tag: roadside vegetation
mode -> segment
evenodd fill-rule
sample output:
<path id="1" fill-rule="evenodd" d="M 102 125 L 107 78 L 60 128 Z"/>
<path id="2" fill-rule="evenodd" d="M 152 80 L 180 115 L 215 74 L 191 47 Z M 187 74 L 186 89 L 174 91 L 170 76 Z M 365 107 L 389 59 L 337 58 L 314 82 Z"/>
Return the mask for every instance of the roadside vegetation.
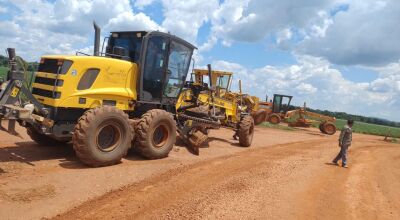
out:
<path id="1" fill-rule="evenodd" d="M 33 72 L 35 72 L 36 71 L 38 67 L 38 63 L 36 62 L 27 62 L 23 59 L 21 57 L 17 57 L 18 62 L 17 63 L 18 66 L 21 71 L 25 70 L 25 82 L 27 87 L 30 87 L 33 80 Z M 2 79 L 5 80 L 8 70 L 8 58 L 4 56 L 0 55 L 0 78 L 4 78 Z"/>
<path id="2" fill-rule="evenodd" d="M 356 133 L 369 134 L 375 135 L 384 136 L 388 135 L 389 137 L 400 138 L 400 128 L 380 125 L 372 124 L 356 121 L 353 127 L 353 131 Z M 337 118 L 336 125 L 339 131 L 346 124 L 346 120 L 338 119 Z"/>
<path id="3" fill-rule="evenodd" d="M 288 131 L 295 131 L 296 129 L 292 127 L 286 126 L 287 125 L 282 123 L 280 124 L 272 124 L 268 122 L 263 122 L 265 123 L 260 124 L 260 126 L 270 128 L 278 129 Z"/>
<path id="4" fill-rule="evenodd" d="M 0 66 L 0 78 L 5 78 L 6 74 L 7 74 L 8 68 L 3 66 Z"/>
<path id="5" fill-rule="evenodd" d="M 388 138 L 391 138 L 391 142 L 395 143 L 399 143 L 400 135 L 400 128 L 380 125 L 372 124 L 361 122 L 355 121 L 355 123 L 353 127 L 353 131 L 356 133 L 375 135 L 381 136 L 384 137 L 388 134 Z M 264 127 L 277 129 L 289 131 L 294 131 L 297 129 L 295 128 L 287 126 L 287 124 L 283 123 L 276 125 L 272 124 L 268 122 L 263 122 L 260 126 Z M 335 124 L 337 128 L 337 132 L 340 132 L 341 128 L 343 128 L 347 122 L 346 120 L 338 119 L 337 119 Z M 319 124 L 318 123 L 312 126 L 318 128 Z"/>

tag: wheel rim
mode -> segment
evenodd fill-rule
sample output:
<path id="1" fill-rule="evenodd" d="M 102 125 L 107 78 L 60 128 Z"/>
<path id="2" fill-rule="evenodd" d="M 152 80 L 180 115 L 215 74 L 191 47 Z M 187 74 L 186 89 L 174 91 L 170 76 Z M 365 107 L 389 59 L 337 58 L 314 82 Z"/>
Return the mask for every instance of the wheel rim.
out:
<path id="1" fill-rule="evenodd" d="M 112 122 L 105 122 L 98 130 L 96 137 L 96 144 L 98 148 L 99 149 L 104 152 L 108 152 L 112 151 L 117 148 L 121 141 L 122 137 L 122 133 L 120 128 L 116 123 Z"/>
<path id="2" fill-rule="evenodd" d="M 335 130 L 334 127 L 334 126 L 328 124 L 328 125 L 325 126 L 325 132 L 328 134 L 333 134 Z"/>
<path id="3" fill-rule="evenodd" d="M 279 120 L 280 119 L 276 116 L 272 116 L 270 120 L 271 123 L 274 124 L 278 124 Z"/>
<path id="4" fill-rule="evenodd" d="M 167 125 L 163 124 L 162 124 L 158 126 L 157 126 L 154 131 L 152 141 L 154 146 L 158 148 L 162 148 L 166 143 L 168 140 L 169 135 L 169 131 Z"/>

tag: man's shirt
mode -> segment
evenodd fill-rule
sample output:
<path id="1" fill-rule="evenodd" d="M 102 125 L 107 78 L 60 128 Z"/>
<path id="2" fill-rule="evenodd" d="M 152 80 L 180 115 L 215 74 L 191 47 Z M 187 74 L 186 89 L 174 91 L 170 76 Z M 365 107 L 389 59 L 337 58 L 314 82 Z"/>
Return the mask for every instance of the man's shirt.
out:
<path id="1" fill-rule="evenodd" d="M 341 131 L 339 138 L 339 144 L 342 146 L 346 146 L 347 144 L 347 146 L 351 145 L 352 139 L 352 129 L 347 125 L 345 125 L 343 129 Z"/>

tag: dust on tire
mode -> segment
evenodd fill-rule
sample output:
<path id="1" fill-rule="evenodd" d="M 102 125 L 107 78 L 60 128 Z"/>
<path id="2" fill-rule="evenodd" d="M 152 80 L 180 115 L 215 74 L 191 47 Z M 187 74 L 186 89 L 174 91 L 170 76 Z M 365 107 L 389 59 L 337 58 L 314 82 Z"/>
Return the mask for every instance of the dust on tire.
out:
<path id="1" fill-rule="evenodd" d="M 92 167 L 107 166 L 119 163 L 126 154 L 131 145 L 132 133 L 128 115 L 121 110 L 111 106 L 102 106 L 86 111 L 80 119 L 75 127 L 72 138 L 73 142 L 73 146 L 77 156 L 84 163 Z M 113 140 L 107 140 L 107 137 L 111 139 Z M 109 147 L 106 146 L 108 143 Z"/>
<path id="2" fill-rule="evenodd" d="M 137 124 L 136 131 L 136 138 L 135 145 L 136 151 L 140 153 L 144 157 L 148 159 L 159 159 L 167 157 L 172 149 L 175 143 L 176 139 L 176 123 L 172 115 L 172 114 L 160 109 L 153 109 L 145 113 Z"/>
<path id="3" fill-rule="evenodd" d="M 254 131 L 254 121 L 252 117 L 248 115 L 245 115 L 239 123 L 238 134 L 239 138 L 239 142 L 240 146 L 247 147 L 249 147 L 251 144 L 253 139 Z"/>
<path id="4" fill-rule="evenodd" d="M 271 124 L 279 124 L 281 121 L 281 119 L 279 115 L 277 114 L 272 114 L 268 117 L 270 118 L 268 119 Z"/>

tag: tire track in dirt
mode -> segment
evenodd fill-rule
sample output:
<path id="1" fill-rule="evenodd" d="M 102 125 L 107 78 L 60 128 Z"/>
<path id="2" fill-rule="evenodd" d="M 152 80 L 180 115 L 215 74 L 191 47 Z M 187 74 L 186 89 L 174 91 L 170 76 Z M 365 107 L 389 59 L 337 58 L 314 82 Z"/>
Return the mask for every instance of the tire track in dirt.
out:
<path id="1" fill-rule="evenodd" d="M 357 142 L 358 147 L 350 149 L 350 158 L 351 164 L 349 169 L 345 169 L 334 166 L 326 170 L 317 178 L 309 182 L 313 182 L 305 192 L 296 196 L 300 205 L 298 209 L 297 219 L 399 219 L 400 216 L 398 210 L 400 206 L 399 202 L 392 203 L 399 200 L 393 197 L 394 193 L 400 196 L 396 189 L 399 186 L 398 181 L 394 181 L 393 171 L 397 172 L 397 177 L 400 177 L 400 172 L 390 169 L 393 165 L 400 167 L 399 161 L 395 159 L 394 155 L 400 155 L 400 147 L 393 145 L 375 145 L 378 143 L 364 142 Z M 386 194 L 380 189 L 384 187 L 388 190 Z M 387 155 L 392 155 L 392 160 L 387 159 Z M 381 181 L 388 178 L 392 181 Z M 308 201 L 302 203 L 301 200 Z"/>
<path id="2" fill-rule="evenodd" d="M 55 218 L 58 219 L 219 219 L 398 219 L 400 205 L 398 199 L 400 195 L 396 187 L 400 187 L 398 180 L 400 176 L 400 149 L 398 145 L 382 144 L 375 142 L 359 140 L 354 148 L 352 146 L 350 155 L 351 167 L 346 169 L 326 164 L 333 158 L 332 154 L 336 141 L 320 138 L 315 140 L 276 145 L 267 148 L 251 149 L 228 156 L 221 157 L 182 167 L 148 179 L 137 184 L 126 187 L 85 203 Z"/>
<path id="3" fill-rule="evenodd" d="M 266 181 L 265 185 L 278 186 L 283 183 L 288 184 L 295 169 L 301 170 L 300 165 L 306 165 L 308 152 L 317 152 L 320 144 L 318 139 L 311 141 L 305 141 L 273 146 L 267 148 L 253 149 L 229 156 L 218 158 L 168 172 L 162 175 L 149 179 L 138 184 L 123 188 L 119 191 L 105 195 L 96 200 L 88 202 L 60 216 L 59 219 L 79 218 L 83 219 L 114 218 L 139 219 L 191 218 L 192 219 L 208 217 L 228 217 L 227 215 L 232 213 L 221 213 L 212 211 L 219 210 L 218 206 L 232 206 L 236 203 L 240 203 L 240 196 L 251 193 L 258 193 L 254 188 Z M 277 191 L 273 187 L 268 192 L 277 199 L 282 192 Z M 237 210 L 242 213 L 246 210 Z M 258 210 L 248 210 L 253 212 Z"/>
<path id="4" fill-rule="evenodd" d="M 345 195 L 346 202 L 349 204 L 348 211 L 349 216 L 353 219 L 399 219 L 400 215 L 399 211 L 400 203 L 398 198 L 400 198 L 400 193 L 396 190 L 392 190 L 400 187 L 399 181 L 400 177 L 400 173 L 399 171 L 400 165 L 399 161 L 394 158 L 400 155 L 399 147 L 395 145 L 390 146 L 386 145 L 379 145 L 377 146 L 365 147 L 360 149 L 355 155 L 356 162 L 353 169 L 350 172 L 346 184 L 347 193 Z"/>

